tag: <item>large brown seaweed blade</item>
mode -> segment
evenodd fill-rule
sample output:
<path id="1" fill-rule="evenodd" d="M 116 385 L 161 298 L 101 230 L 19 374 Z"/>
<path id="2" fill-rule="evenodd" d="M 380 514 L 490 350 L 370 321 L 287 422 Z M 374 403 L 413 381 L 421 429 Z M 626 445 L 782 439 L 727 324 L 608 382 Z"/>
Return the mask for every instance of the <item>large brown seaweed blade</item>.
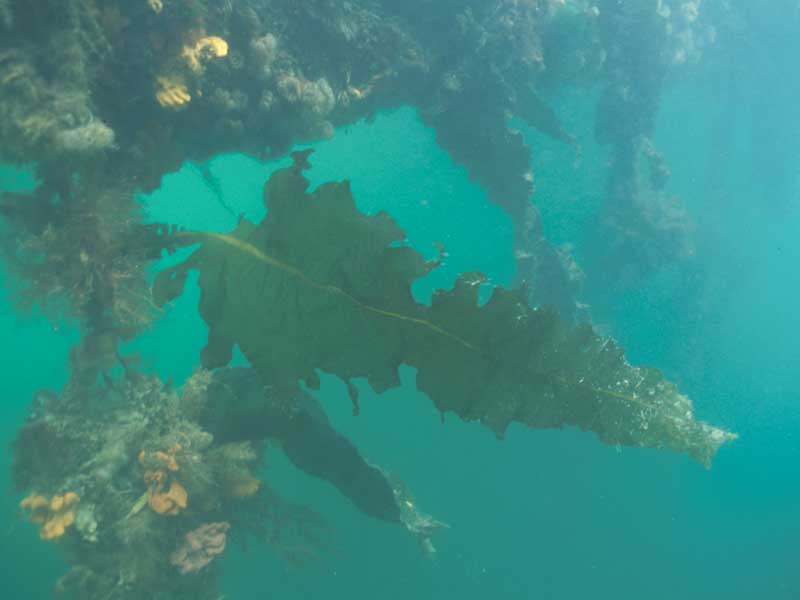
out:
<path id="1" fill-rule="evenodd" d="M 204 244 L 184 263 L 161 273 L 155 284 L 163 301 L 178 294 L 187 269 L 198 269 L 201 295 L 200 313 L 209 326 L 209 343 L 201 355 L 206 367 L 226 364 L 236 343 L 264 381 L 293 397 L 301 380 L 313 385 L 320 369 L 347 381 L 363 376 L 379 392 L 399 384 L 398 367 L 405 363 L 418 369 L 417 384 L 441 411 L 453 411 L 465 420 L 478 420 L 501 436 L 512 421 L 536 428 L 575 426 L 595 432 L 604 443 L 659 448 L 685 453 L 708 467 L 718 447 L 736 436 L 696 421 L 690 401 L 656 370 L 630 366 L 613 340 L 600 337 L 586 324 L 575 328 L 564 323 L 553 311 L 529 308 L 523 292 L 496 288 L 487 304 L 478 303 L 478 291 L 485 278 L 479 273 L 462 274 L 452 290 L 437 292 L 430 308 L 414 301 L 410 285 L 436 266 L 402 243 L 405 235 L 388 214 L 364 215 L 357 210 L 347 183 L 327 184 L 310 193 L 302 170 L 308 167 L 306 154 L 295 156 L 295 166 L 274 173 L 264 189 L 268 215 L 260 225 L 244 222 L 231 234 L 203 234 Z"/>
<path id="2" fill-rule="evenodd" d="M 553 311 L 529 309 L 522 293 L 496 288 L 487 304 L 479 307 L 474 276 L 460 277 L 453 290 L 437 292 L 429 314 L 432 321 L 482 350 L 476 354 L 453 345 L 449 353 L 433 341 L 417 346 L 409 362 L 418 368 L 417 384 L 442 411 L 452 410 L 465 420 L 478 420 L 501 437 L 513 421 L 535 428 L 574 426 L 596 433 L 605 444 L 659 448 L 687 454 L 709 468 L 719 446 L 737 436 L 695 420 L 690 400 L 655 369 L 631 366 L 625 359 L 623 351 L 613 340 L 599 336 L 588 325 L 568 326 Z"/>

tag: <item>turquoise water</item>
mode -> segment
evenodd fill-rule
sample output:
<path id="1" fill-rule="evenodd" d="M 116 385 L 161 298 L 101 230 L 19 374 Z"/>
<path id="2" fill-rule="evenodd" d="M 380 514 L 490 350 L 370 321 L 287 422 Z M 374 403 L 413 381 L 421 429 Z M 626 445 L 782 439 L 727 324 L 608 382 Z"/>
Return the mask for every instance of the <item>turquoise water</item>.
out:
<path id="1" fill-rule="evenodd" d="M 268 547 L 233 548 L 223 556 L 224 588 L 231 598 L 523 598 L 694 599 L 717 598 L 790 600 L 800 597 L 798 559 L 800 478 L 797 313 L 800 213 L 797 196 L 770 205 L 759 192 L 764 182 L 753 169 L 748 119 L 731 119 L 722 159 L 710 125 L 720 116 L 706 89 L 696 86 L 674 89 L 664 100 L 655 140 L 674 172 L 669 191 L 682 196 L 696 225 L 698 243 L 693 280 L 686 284 L 681 273 L 667 270 L 632 291 L 617 291 L 590 277 L 585 291 L 598 324 L 622 341 L 632 362 L 658 365 L 694 399 L 699 418 L 738 432 L 741 439 L 721 451 L 711 472 L 685 458 L 657 451 L 603 447 L 592 435 L 571 431 L 530 431 L 514 426 L 501 444 L 488 430 L 450 418 L 442 425 L 437 410 L 409 385 L 378 397 L 364 388 L 359 417 L 353 417 L 344 384 L 326 379 L 320 395 L 334 425 L 374 461 L 401 475 L 425 510 L 451 525 L 437 538 L 438 558 L 427 561 L 411 538 L 396 527 L 366 518 L 330 487 L 291 468 L 277 450 L 269 452 L 265 477 L 286 496 L 310 504 L 330 519 L 329 549 L 304 569 L 288 568 Z M 349 178 L 360 209 L 393 213 L 419 251 L 434 256 L 433 241 L 445 243 L 449 256 L 440 271 L 414 289 L 421 300 L 465 270 L 483 269 L 495 284 L 508 284 L 514 277 L 510 222 L 436 145 L 434 137 L 411 109 L 402 109 L 341 131 L 330 141 L 314 145 L 312 183 Z M 551 241 L 575 243 L 579 259 L 587 250 L 582 245 L 603 194 L 607 156 L 591 142 L 591 102 L 575 97 L 565 120 L 585 144 L 583 163 L 573 168 L 567 149 L 526 130 L 535 148 L 536 197 Z M 59 388 L 66 379 L 65 357 L 76 336 L 67 328 L 55 330 L 38 316 L 17 317 L 5 301 L 0 320 L 0 339 L 6 340 L 0 441 L 7 447 L 21 423 L 32 392 L 41 387 Z M 17 497 L 5 494 L 0 505 L 3 538 L 0 550 L 8 597 L 46 598 L 63 568 L 58 545 L 42 545 L 33 526 L 15 519 Z M 181 382 L 191 371 L 207 332 L 196 311 L 197 291 L 194 287 L 136 345 L 157 372 Z M 208 230 L 228 231 L 235 221 L 193 167 L 167 177 L 159 191 L 142 199 L 152 219 Z M 209 165 L 233 211 L 260 218 L 260 189 L 268 174 L 286 162 L 263 164 L 242 156 L 222 156 Z M 3 171 L 3 185 L 26 186 L 25 175 Z M 0 485 L 9 490 L 9 453 L 5 453 Z"/>

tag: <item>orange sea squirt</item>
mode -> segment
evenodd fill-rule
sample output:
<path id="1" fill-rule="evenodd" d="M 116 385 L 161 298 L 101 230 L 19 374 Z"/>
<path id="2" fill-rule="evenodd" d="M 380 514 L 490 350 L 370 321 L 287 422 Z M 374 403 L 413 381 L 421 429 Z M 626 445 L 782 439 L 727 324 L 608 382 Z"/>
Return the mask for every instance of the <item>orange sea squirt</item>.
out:
<path id="1" fill-rule="evenodd" d="M 219 36 L 203 36 L 191 45 L 185 45 L 182 50 L 182 56 L 187 62 L 191 70 L 199 74 L 203 69 L 203 61 L 213 58 L 218 58 L 227 56 L 229 48 L 228 42 Z"/>
<path id="2" fill-rule="evenodd" d="M 176 515 L 188 506 L 188 494 L 185 489 L 171 474 L 181 470 L 175 455 L 183 448 L 177 443 L 166 451 L 158 451 L 148 452 L 142 449 L 138 456 L 139 463 L 147 469 L 144 473 L 144 480 L 148 488 L 148 504 L 153 511 L 161 515 L 172 516 Z"/>
<path id="3" fill-rule="evenodd" d="M 28 517 L 31 522 L 41 525 L 40 534 L 41 539 L 46 540 L 58 539 L 64 535 L 69 527 L 73 525 L 75 518 L 74 510 L 80 499 L 75 492 L 67 492 L 62 495 L 55 495 L 49 500 L 44 496 L 32 494 L 21 501 L 20 507 L 28 512 Z"/>
<path id="4" fill-rule="evenodd" d="M 180 483 L 173 481 L 170 485 L 168 491 L 164 492 L 164 483 L 160 482 L 150 490 L 149 505 L 153 511 L 159 514 L 167 516 L 173 516 L 177 514 L 188 506 L 188 494 L 185 489 Z"/>
<path id="5" fill-rule="evenodd" d="M 181 445 L 177 443 L 166 451 L 159 451 L 147 452 L 142 449 L 137 457 L 141 465 L 147 468 L 175 472 L 179 470 L 179 464 L 176 458 L 176 454 L 183 449 Z"/>

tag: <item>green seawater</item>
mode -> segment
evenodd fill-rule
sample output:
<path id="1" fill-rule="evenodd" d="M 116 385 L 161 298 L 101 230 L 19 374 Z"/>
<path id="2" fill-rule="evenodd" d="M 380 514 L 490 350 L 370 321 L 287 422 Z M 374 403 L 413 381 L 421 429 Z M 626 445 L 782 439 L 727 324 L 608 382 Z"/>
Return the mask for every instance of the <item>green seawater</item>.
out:
<path id="1" fill-rule="evenodd" d="M 319 559 L 302 568 L 288 567 L 269 547 L 232 545 L 223 557 L 224 589 L 229 598 L 500 599 L 717 600 L 795 600 L 800 597 L 800 351 L 797 297 L 800 292 L 800 205 L 797 197 L 771 204 L 763 196 L 763 179 L 754 175 L 749 121 L 732 119 L 723 144 L 710 130 L 721 110 L 707 89 L 675 88 L 664 99 L 655 140 L 674 172 L 669 191 L 682 197 L 696 225 L 698 279 L 688 282 L 668 269 L 635 288 L 616 292 L 599 277 L 589 280 L 586 291 L 596 322 L 620 340 L 632 362 L 658 365 L 693 398 L 699 418 L 740 433 L 740 439 L 721 451 L 711 472 L 683 457 L 650 450 L 605 448 L 592 435 L 574 431 L 531 431 L 515 426 L 501 443 L 488 430 L 447 417 L 443 425 L 436 410 L 409 383 L 380 397 L 363 389 L 361 416 L 353 417 L 344 384 L 324 379 L 320 396 L 335 427 L 355 443 L 366 457 L 403 477 L 422 508 L 451 525 L 437 537 L 437 559 L 428 561 L 402 529 L 364 517 L 331 487 L 293 469 L 275 448 L 269 451 L 265 476 L 285 496 L 313 506 L 330 521 L 329 546 Z M 314 145 L 312 184 L 349 178 L 360 210 L 391 212 L 420 251 L 434 257 L 434 242 L 443 242 L 449 254 L 443 266 L 414 289 L 421 300 L 465 270 L 482 269 L 497 284 L 510 284 L 515 277 L 509 220 L 435 143 L 412 109 L 401 109 L 339 131 L 333 139 Z M 0 439 L 4 449 L 0 480 L 0 532 L 4 598 L 47 598 L 64 567 L 57 544 L 40 543 L 34 526 L 16 518 L 17 496 L 11 493 L 9 446 L 36 388 L 59 388 L 66 379 L 66 355 L 76 336 L 67 326 L 56 330 L 39 315 L 21 317 L 12 311 L 6 289 L 0 314 L 3 370 Z M 592 101 L 575 94 L 563 119 L 585 144 L 582 162 L 574 167 L 570 150 L 525 129 L 535 151 L 536 197 L 548 237 L 556 243 L 573 242 L 578 259 L 586 258 L 582 242 L 603 198 L 607 155 L 590 141 Z M 198 293 L 194 286 L 134 346 L 161 375 L 181 383 L 195 365 L 207 331 L 196 312 Z M 165 177 L 161 190 L 142 198 L 151 219 L 207 230 L 229 231 L 236 220 L 193 167 Z M 220 156 L 209 164 L 229 207 L 252 218 L 262 217 L 261 188 L 269 173 L 287 162 L 264 163 L 242 156 Z M 4 188 L 29 186 L 26 174 L 5 170 L 0 175 Z"/>

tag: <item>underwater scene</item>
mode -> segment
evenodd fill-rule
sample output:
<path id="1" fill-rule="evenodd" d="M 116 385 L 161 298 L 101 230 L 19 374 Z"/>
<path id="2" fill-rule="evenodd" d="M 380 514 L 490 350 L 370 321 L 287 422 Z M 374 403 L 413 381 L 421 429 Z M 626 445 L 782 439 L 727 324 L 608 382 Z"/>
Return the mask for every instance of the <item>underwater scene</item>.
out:
<path id="1" fill-rule="evenodd" d="M 338 599 L 793 600 L 800 598 L 800 274 L 800 73 L 800 1 L 784 0 L 0 0 L 0 330 L 3 382 L 0 409 L 0 563 L 4 598 L 106 600 Z"/>

